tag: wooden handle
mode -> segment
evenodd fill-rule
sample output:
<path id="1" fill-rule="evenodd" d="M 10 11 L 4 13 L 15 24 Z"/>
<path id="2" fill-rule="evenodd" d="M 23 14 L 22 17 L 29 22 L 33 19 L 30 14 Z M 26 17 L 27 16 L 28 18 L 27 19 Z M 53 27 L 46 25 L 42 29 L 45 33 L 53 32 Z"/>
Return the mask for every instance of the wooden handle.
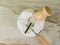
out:
<path id="1" fill-rule="evenodd" d="M 38 39 L 44 44 L 42 45 L 51 45 L 40 35 L 38 35 Z"/>

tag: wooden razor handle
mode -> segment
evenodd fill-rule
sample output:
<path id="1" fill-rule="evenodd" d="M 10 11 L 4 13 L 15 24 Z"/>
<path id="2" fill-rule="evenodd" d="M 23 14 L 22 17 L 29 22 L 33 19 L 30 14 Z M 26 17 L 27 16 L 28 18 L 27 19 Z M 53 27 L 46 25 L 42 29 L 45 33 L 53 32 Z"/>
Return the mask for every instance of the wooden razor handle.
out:
<path id="1" fill-rule="evenodd" d="M 51 45 L 40 35 L 38 35 L 38 39 L 44 44 L 42 45 Z"/>

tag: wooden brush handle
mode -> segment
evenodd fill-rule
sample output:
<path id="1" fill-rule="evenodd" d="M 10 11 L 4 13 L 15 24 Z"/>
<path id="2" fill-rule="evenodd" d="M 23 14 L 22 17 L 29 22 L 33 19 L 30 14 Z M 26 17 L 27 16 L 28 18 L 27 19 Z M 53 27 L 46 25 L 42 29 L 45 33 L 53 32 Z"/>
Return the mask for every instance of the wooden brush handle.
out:
<path id="1" fill-rule="evenodd" d="M 38 39 L 44 44 L 42 45 L 51 45 L 40 35 L 38 35 Z"/>

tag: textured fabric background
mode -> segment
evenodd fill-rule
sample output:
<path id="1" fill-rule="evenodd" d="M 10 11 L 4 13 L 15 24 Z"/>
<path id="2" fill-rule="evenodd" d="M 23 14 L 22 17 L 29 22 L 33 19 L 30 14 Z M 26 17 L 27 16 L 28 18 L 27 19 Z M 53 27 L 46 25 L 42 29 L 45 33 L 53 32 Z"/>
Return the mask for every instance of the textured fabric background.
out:
<path id="1" fill-rule="evenodd" d="M 50 45 L 60 45 L 60 0 L 0 0 L 0 5 L 7 7 L 13 11 L 13 13 L 16 13 L 14 14 L 19 15 L 20 14 L 22 10 L 29 8 L 40 9 L 44 6 L 46 5 L 52 8 L 52 16 L 48 17 L 47 20 L 48 21 L 50 21 L 45 24 L 46 25 L 44 29 L 45 30 L 47 31 L 42 31 L 41 34 L 42 35 L 52 44 Z M 35 42 L 38 43 L 40 41 Z M 30 41 L 31 42 L 29 39 L 28 43 Z M 13 15 L 13 17 L 14 17 L 14 16 Z M 8 38 L 8 40 L 9 40 L 9 39 Z M 13 38 L 13 40 L 14 40 L 14 39 Z M 18 40 L 18 39 L 17 38 L 17 40 Z M 33 40 L 34 40 L 34 39 L 33 38 Z"/>

